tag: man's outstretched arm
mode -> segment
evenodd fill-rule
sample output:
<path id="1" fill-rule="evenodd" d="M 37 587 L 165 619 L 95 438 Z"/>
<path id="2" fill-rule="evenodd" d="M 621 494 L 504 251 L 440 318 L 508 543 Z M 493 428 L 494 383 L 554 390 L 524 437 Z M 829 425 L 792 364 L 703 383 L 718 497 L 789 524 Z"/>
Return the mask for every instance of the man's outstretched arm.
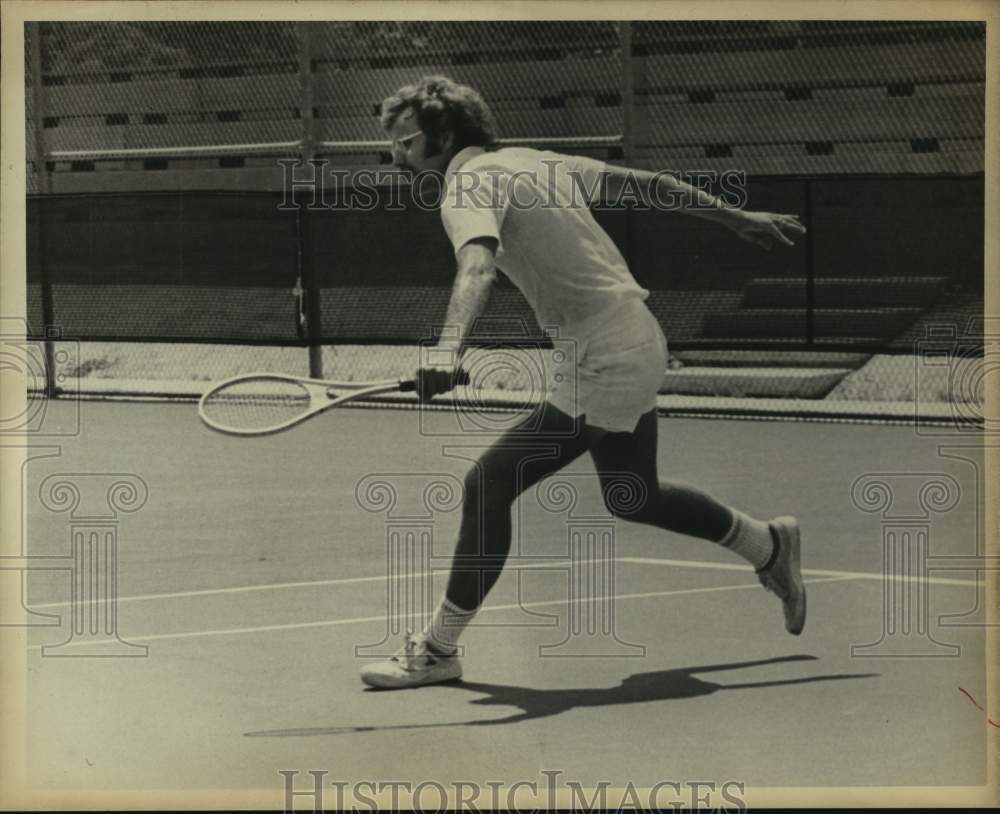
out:
<path id="1" fill-rule="evenodd" d="M 497 244 L 495 238 L 483 238 L 472 239 L 463 245 L 457 254 L 458 268 L 451 294 L 445 322 L 447 336 L 442 336 L 437 348 L 452 350 L 457 358 L 475 321 L 483 312 L 488 302 L 490 291 L 496 279 L 495 255 Z"/>
<path id="2" fill-rule="evenodd" d="M 796 215 L 764 212 L 753 212 L 726 206 L 721 199 L 691 185 L 668 173 L 654 173 L 644 170 L 606 165 L 605 190 L 610 200 L 616 200 L 623 191 L 639 195 L 643 203 L 650 205 L 661 205 L 665 201 L 671 202 L 677 210 L 726 226 L 743 239 L 769 250 L 776 243 L 792 246 L 795 238 L 804 235 L 806 230 Z"/>
<path id="3" fill-rule="evenodd" d="M 418 394 L 422 400 L 428 400 L 436 394 L 450 390 L 454 383 L 453 374 L 465 342 L 476 320 L 484 311 L 489 299 L 489 294 L 496 277 L 495 255 L 498 243 L 495 238 L 484 237 L 470 240 L 463 245 L 457 254 L 458 268 L 451 294 L 445 322 L 445 329 L 434 351 L 429 364 L 417 372 Z"/>

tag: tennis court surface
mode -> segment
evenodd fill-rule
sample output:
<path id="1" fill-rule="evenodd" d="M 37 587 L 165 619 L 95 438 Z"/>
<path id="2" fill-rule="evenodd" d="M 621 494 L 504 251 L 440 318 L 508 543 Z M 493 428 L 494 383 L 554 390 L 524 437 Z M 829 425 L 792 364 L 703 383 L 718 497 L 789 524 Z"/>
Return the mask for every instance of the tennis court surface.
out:
<path id="1" fill-rule="evenodd" d="M 28 604 L 60 622 L 30 631 L 28 763 L 35 782 L 54 789 L 257 788 L 282 793 L 281 770 L 326 770 L 331 780 L 541 781 L 542 768 L 583 784 L 646 785 L 682 777 L 760 786 L 979 785 L 986 782 L 985 745 L 990 726 L 972 699 L 985 707 L 983 572 L 966 567 L 975 556 L 981 447 L 966 437 L 944 443 L 901 426 L 660 419 L 660 463 L 663 476 L 689 480 L 762 517 L 792 511 L 802 520 L 810 609 L 805 633 L 797 639 L 784 633 L 779 605 L 737 559 L 711 545 L 603 518 L 593 465 L 584 458 L 553 479 L 576 491 L 577 507 L 564 512 L 543 492 L 526 494 L 519 505 L 512 563 L 465 639 L 465 678 L 458 684 L 394 693 L 365 690 L 357 676 L 362 657 L 397 647 L 385 637 L 413 605 L 417 584 L 440 591 L 458 520 L 456 501 L 441 497 L 432 515 L 413 512 L 427 485 L 460 479 L 466 465 L 432 429 L 447 427 L 449 414 L 385 409 L 338 409 L 277 437 L 230 439 L 203 428 L 191 403 L 81 402 L 78 433 L 56 454 L 27 464 L 27 534 L 32 555 L 65 556 L 76 519 L 41 498 L 54 481 L 104 472 L 135 476 L 149 492 L 145 504 L 117 520 L 117 636 L 148 649 L 144 657 L 77 658 L 109 637 L 71 635 L 68 572 L 29 572 Z M 885 594 L 884 533 L 899 523 L 852 503 L 852 484 L 864 477 L 887 483 L 911 529 L 923 486 L 933 480 L 956 492 L 923 500 L 944 510 L 927 515 L 929 566 L 887 582 L 900 593 Z M 431 534 L 429 580 L 413 579 L 421 564 L 386 546 L 391 531 L 421 529 Z M 606 568 L 574 571 L 573 529 Z M 49 403 L 46 421 L 71 422 L 77 404 Z M 368 488 L 372 482 L 393 483 L 400 500 L 391 507 Z M 43 656 L 40 647 L 70 641 Z M 918 634 L 920 612 L 930 621 Z"/>
<path id="2" fill-rule="evenodd" d="M 362 782 L 543 783 L 542 771 L 583 787 L 730 782 L 750 788 L 853 787 L 860 803 L 874 787 L 982 787 L 997 725 L 987 717 L 986 580 L 998 559 L 986 556 L 984 461 L 999 423 L 985 402 L 996 386 L 999 321 L 984 312 L 986 14 L 958 20 L 383 20 L 310 22 L 237 19 L 206 21 L 37 21 L 4 9 L 25 53 L 25 295 L 22 309 L 0 316 L 1 357 L 27 377 L 29 458 L 20 482 L 27 521 L 0 575 L 29 606 L 27 763 L 36 788 L 68 791 L 261 789 L 267 808 L 285 804 L 283 771 L 353 786 Z M 591 210 L 643 289 L 670 347 L 659 395 L 659 470 L 760 518 L 794 513 L 801 520 L 810 614 L 802 637 L 785 633 L 780 606 L 739 559 L 719 547 L 614 520 L 605 514 L 593 466 L 586 457 L 527 493 L 515 507 L 514 551 L 508 569 L 464 638 L 464 682 L 397 693 L 366 691 L 358 669 L 396 650 L 407 628 L 419 628 L 442 591 L 460 515 L 462 476 L 481 450 L 547 391 L 546 361 L 578 350 L 562 325 L 542 325 L 525 296 L 502 274 L 467 339 L 469 383 L 430 409 L 412 410 L 412 393 L 389 394 L 363 409 L 335 409 L 279 436 L 234 440 L 201 424 L 194 400 L 230 377 L 256 372 L 358 383 L 411 377 L 445 330 L 456 260 L 435 205 L 399 166 L 403 145 L 380 126 L 380 102 L 403 85 L 440 73 L 478 90 L 498 118 L 499 148 L 527 147 L 653 173 L 668 172 L 741 208 L 801 219 L 808 232 L 793 245 L 765 252 L 709 221 L 598 189 Z"/>

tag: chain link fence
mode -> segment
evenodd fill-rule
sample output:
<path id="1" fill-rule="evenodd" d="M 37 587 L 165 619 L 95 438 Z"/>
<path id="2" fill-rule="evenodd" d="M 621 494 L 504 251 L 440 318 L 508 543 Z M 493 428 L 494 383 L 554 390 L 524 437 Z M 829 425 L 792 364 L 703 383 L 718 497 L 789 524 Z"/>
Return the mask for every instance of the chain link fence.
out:
<path id="1" fill-rule="evenodd" d="M 635 24 L 633 58 L 642 75 L 637 87 L 637 156 L 660 163 L 697 161 L 711 169 L 742 165 L 751 174 L 830 173 L 981 172 L 984 105 L 985 44 L 982 25 L 972 23 L 739 21 L 735 22 L 656 22 Z"/>
<path id="2" fill-rule="evenodd" d="M 110 23 L 76 22 L 40 24 L 28 43 L 39 49 L 41 77 L 27 76 L 41 103 L 28 111 L 29 127 L 40 125 L 49 169 L 56 172 L 135 171 L 134 185 L 153 183 L 142 171 L 265 168 L 271 173 L 227 173 L 228 183 L 275 188 L 274 155 L 339 154 L 349 163 L 385 162 L 385 138 L 376 120 L 379 101 L 395 89 L 423 74 L 444 74 L 480 89 L 495 110 L 505 139 L 597 150 L 609 159 L 677 169 L 741 169 L 751 175 L 820 173 L 979 172 L 983 169 L 985 34 L 982 24 L 897 22 L 645 22 L 630 24 L 595 22 Z M 204 174 L 185 179 L 216 188 L 223 180 Z M 59 178 L 75 191 L 89 186 L 78 178 Z M 89 178 L 90 189 L 110 180 Z"/>
<path id="3" fill-rule="evenodd" d="M 702 224 L 669 213 L 605 212 L 599 216 L 642 283 L 675 351 L 664 387 L 689 395 L 823 398 L 846 393 L 854 400 L 912 400 L 914 348 L 934 324 L 950 325 L 954 335 L 982 339 L 982 188 L 984 153 L 985 26 L 975 23 L 799 21 L 361 22 L 235 22 L 191 23 L 67 22 L 30 25 L 26 35 L 26 122 L 29 206 L 29 322 L 93 341 L 97 360 L 81 369 L 111 378 L 176 367 L 164 376 L 198 381 L 220 377 L 241 351 L 216 352 L 221 343 L 323 344 L 308 365 L 313 373 L 347 364 L 355 379 L 407 372 L 417 334 L 444 318 L 450 256 L 424 212 L 317 215 L 306 241 L 303 220 L 279 215 L 273 198 L 288 181 L 280 160 L 318 158 L 350 172 L 383 167 L 391 160 L 377 114 L 384 96 L 426 74 L 443 74 L 481 90 L 497 116 L 502 143 L 548 148 L 648 169 L 746 174 L 751 208 L 798 212 L 810 222 L 810 240 L 793 252 L 764 257 Z M 488 314 L 538 330 L 518 292 L 501 286 Z"/>

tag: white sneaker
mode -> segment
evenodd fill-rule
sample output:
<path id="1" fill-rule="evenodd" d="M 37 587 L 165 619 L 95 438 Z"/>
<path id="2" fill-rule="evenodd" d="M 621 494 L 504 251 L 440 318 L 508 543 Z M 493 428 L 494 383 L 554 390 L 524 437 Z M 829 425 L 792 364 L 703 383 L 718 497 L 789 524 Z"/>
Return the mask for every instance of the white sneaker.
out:
<path id="1" fill-rule="evenodd" d="M 793 635 L 799 635 L 804 627 L 806 616 L 806 590 L 802 579 L 800 567 L 800 534 L 798 522 L 794 517 L 780 517 L 768 522 L 777 549 L 774 561 L 768 569 L 756 571 L 761 583 L 766 589 L 775 593 L 782 600 L 786 630 Z"/>
<path id="2" fill-rule="evenodd" d="M 369 686 L 382 689 L 403 689 L 456 680 L 462 677 L 462 667 L 457 655 L 446 656 L 432 651 L 427 644 L 426 636 L 422 634 L 416 635 L 407 634 L 403 648 L 396 655 L 385 661 L 367 665 L 361 669 L 361 680 Z"/>

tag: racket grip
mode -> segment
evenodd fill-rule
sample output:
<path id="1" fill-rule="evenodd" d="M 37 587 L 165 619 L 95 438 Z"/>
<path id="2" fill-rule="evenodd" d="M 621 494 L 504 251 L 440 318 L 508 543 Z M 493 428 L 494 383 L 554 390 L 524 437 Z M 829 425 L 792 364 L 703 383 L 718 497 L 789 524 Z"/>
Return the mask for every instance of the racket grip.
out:
<path id="1" fill-rule="evenodd" d="M 460 368 L 453 374 L 452 386 L 467 385 L 471 383 L 471 377 L 465 369 Z M 407 379 L 400 381 L 398 386 L 399 392 L 415 392 L 417 389 L 417 383 L 416 379 Z"/>

